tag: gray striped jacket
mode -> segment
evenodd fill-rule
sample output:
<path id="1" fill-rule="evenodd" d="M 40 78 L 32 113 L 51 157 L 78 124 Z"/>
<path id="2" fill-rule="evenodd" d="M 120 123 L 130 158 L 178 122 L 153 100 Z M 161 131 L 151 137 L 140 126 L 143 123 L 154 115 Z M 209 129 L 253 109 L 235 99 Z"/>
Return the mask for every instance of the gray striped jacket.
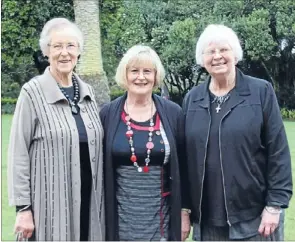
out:
<path id="1" fill-rule="evenodd" d="M 81 193 L 79 139 L 76 123 L 66 99 L 60 90 L 48 67 L 43 75 L 33 78 L 22 87 L 18 100 L 12 123 L 8 156 L 8 188 L 10 205 L 32 205 L 34 214 L 35 232 L 36 241 L 73 240 L 80 240 L 80 213 Z M 81 115 L 87 131 L 89 150 L 93 181 L 90 206 L 90 213 L 89 240 L 105 240 L 105 225 L 103 183 L 102 144 L 103 132 L 92 88 L 76 76 L 80 87 L 80 100 L 78 104 L 81 111 Z"/>

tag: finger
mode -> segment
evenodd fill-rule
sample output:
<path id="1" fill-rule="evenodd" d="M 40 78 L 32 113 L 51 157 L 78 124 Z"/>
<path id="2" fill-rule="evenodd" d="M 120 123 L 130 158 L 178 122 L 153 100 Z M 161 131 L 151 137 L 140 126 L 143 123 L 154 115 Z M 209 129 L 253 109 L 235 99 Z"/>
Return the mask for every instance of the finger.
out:
<path id="1" fill-rule="evenodd" d="M 267 225 L 266 224 L 264 231 L 264 236 L 266 237 L 270 235 L 271 226 Z"/>
<path id="2" fill-rule="evenodd" d="M 23 240 L 23 232 L 22 231 L 18 231 L 17 234 L 17 240 L 19 241 Z"/>
<path id="3" fill-rule="evenodd" d="M 185 241 L 187 237 L 188 237 L 187 232 L 182 232 L 182 241 Z"/>
<path id="4" fill-rule="evenodd" d="M 258 231 L 262 236 L 264 233 L 264 228 L 265 228 L 264 224 L 261 223 L 258 229 Z"/>
<path id="5" fill-rule="evenodd" d="M 182 241 L 185 241 L 186 239 L 186 234 L 184 233 L 182 233 Z"/>
<path id="6" fill-rule="evenodd" d="M 271 227 L 270 232 L 271 234 L 274 233 L 277 227 L 277 225 L 273 224 Z"/>
<path id="7" fill-rule="evenodd" d="M 26 239 L 27 237 L 27 239 L 31 238 L 33 233 L 32 232 L 28 232 L 27 235 Z"/>
<path id="8" fill-rule="evenodd" d="M 22 236 L 24 239 L 27 238 L 27 234 L 28 234 L 27 230 L 24 230 L 22 234 Z"/>

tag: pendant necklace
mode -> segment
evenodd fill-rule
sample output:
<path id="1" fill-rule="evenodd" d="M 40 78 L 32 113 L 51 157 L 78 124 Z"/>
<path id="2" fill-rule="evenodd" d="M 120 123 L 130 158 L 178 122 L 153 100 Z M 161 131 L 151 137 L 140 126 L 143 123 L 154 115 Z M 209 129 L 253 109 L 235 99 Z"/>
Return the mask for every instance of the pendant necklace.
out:
<path id="1" fill-rule="evenodd" d="M 125 117 L 127 129 L 126 134 L 126 136 L 128 140 L 131 152 L 130 160 L 136 168 L 138 172 L 145 172 L 145 173 L 149 172 L 149 167 L 148 167 L 150 160 L 150 156 L 151 152 L 154 147 L 154 144 L 152 138 L 153 138 L 154 124 L 155 126 L 153 119 L 153 103 L 152 101 L 151 109 L 150 128 L 149 126 L 148 140 L 146 144 L 147 152 L 147 154 L 145 160 L 145 166 L 141 167 L 139 166 L 137 161 L 138 161 L 135 150 L 134 145 L 133 147 L 134 142 L 133 137 L 134 133 L 131 127 L 131 118 L 128 109 L 127 101 L 125 102 L 126 112 L 126 117 Z"/>
<path id="2" fill-rule="evenodd" d="M 217 107 L 215 108 L 216 110 L 216 114 L 217 112 L 218 114 L 221 109 L 221 105 L 226 102 L 229 98 L 230 96 L 230 92 L 228 92 L 228 93 L 222 96 L 216 96 L 213 94 L 214 95 L 214 99 L 213 99 L 212 103 L 216 103 L 215 102 L 217 103 Z"/>
<path id="3" fill-rule="evenodd" d="M 62 86 L 57 81 L 57 84 L 59 87 L 61 91 L 67 99 L 71 108 L 72 113 L 75 115 L 77 115 L 79 112 L 79 108 L 77 104 L 80 98 L 79 87 L 78 81 L 74 75 L 72 75 L 72 82 L 74 90 L 74 96 L 72 101 L 71 99 Z"/>

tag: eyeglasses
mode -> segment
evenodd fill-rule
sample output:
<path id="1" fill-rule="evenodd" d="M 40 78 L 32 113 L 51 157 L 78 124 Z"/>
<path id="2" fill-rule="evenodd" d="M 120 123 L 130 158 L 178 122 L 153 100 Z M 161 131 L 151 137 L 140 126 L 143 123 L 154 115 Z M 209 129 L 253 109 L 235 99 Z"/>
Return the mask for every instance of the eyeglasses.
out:
<path id="1" fill-rule="evenodd" d="M 139 76 L 142 72 L 143 76 L 147 76 L 152 75 L 157 72 L 156 71 L 156 70 L 152 68 L 153 69 L 147 68 L 148 69 L 144 69 L 140 70 L 142 69 L 132 68 L 128 68 L 128 72 L 135 76 Z"/>
<path id="2" fill-rule="evenodd" d="M 78 45 L 73 43 L 61 44 L 62 43 L 58 43 L 54 44 L 48 44 L 48 46 L 52 47 L 53 51 L 56 52 L 60 52 L 63 50 L 64 46 L 68 52 L 77 52 L 78 48 Z"/>
<path id="3" fill-rule="evenodd" d="M 230 50 L 231 52 L 231 49 L 227 48 L 223 48 L 219 49 L 211 49 L 203 52 L 203 54 L 207 55 L 208 56 L 214 56 L 218 53 L 221 55 L 227 54 Z"/>

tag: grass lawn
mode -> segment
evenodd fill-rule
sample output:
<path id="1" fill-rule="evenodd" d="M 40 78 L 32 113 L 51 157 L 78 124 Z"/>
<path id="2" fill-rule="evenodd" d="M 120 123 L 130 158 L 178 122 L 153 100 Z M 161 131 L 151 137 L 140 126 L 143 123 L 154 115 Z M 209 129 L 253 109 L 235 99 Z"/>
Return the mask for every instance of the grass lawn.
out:
<path id="1" fill-rule="evenodd" d="M 6 115 L 2 115 L 2 241 L 15 240 L 13 233 L 13 229 L 15 218 L 15 211 L 14 207 L 8 207 L 7 188 L 7 173 L 6 175 L 7 167 L 6 163 L 7 153 L 7 149 L 9 137 L 11 121 L 12 116 Z M 285 240 L 295 240 L 295 197 L 291 201 L 290 208 L 286 211 L 285 228 Z M 293 171 L 293 181 L 295 181 L 295 122 L 285 122 L 285 126 L 287 131 L 287 134 L 291 151 L 293 166 L 292 165 Z"/>

